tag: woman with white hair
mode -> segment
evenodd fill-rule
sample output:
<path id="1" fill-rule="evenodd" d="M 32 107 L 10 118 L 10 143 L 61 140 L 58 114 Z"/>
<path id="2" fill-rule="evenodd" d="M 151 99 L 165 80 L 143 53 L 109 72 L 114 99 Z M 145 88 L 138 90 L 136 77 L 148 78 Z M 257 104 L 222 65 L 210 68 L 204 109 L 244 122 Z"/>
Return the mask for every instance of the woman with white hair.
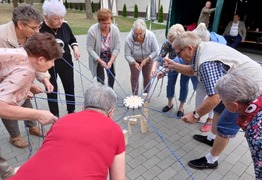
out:
<path id="1" fill-rule="evenodd" d="M 172 44 L 178 34 L 185 32 L 184 27 L 180 24 L 176 24 L 172 26 L 171 26 L 169 30 L 167 35 L 167 39 L 163 44 L 160 51 L 156 62 L 155 60 L 154 63 L 152 70 L 152 76 L 153 76 L 157 73 L 157 69 L 159 65 L 163 66 L 163 60 L 167 55 L 168 53 L 168 58 L 181 63 L 185 65 L 185 63 L 182 59 L 177 56 L 176 55 L 175 50 L 172 46 Z M 178 75 L 176 71 L 165 69 L 165 73 L 160 72 L 158 74 L 158 78 L 162 78 L 164 74 L 168 72 L 168 79 L 166 91 L 168 100 L 168 104 L 162 109 L 162 112 L 167 112 L 173 108 L 173 99 L 175 91 L 175 87 Z M 180 83 L 180 92 L 179 99 L 180 103 L 178 108 L 177 117 L 179 118 L 183 116 L 184 114 L 184 104 L 186 100 L 188 93 L 188 84 L 190 77 L 195 91 L 197 84 L 197 79 L 196 77 L 192 77 L 181 74 Z"/>
<path id="2" fill-rule="evenodd" d="M 45 0 L 42 7 L 44 15 L 44 21 L 40 30 L 41 33 L 46 32 L 50 33 L 56 38 L 57 42 L 61 45 L 63 52 L 63 57 L 55 62 L 55 66 L 49 69 L 49 72 L 51 76 L 50 81 L 54 87 L 54 92 L 58 92 L 58 87 L 56 79 L 58 74 L 63 84 L 66 96 L 67 108 L 68 113 L 73 113 L 75 110 L 75 106 L 74 101 L 75 103 L 74 90 L 74 73 L 72 68 L 73 64 L 72 58 L 69 46 L 73 50 L 75 59 L 78 60 L 80 56 L 76 39 L 72 32 L 70 27 L 64 20 L 66 12 L 65 6 L 61 2 L 57 0 Z M 57 99 L 57 93 L 51 93 L 46 95 L 50 101 L 48 101 L 49 108 L 51 112 L 55 115 L 59 117 L 59 111 Z"/>
<path id="3" fill-rule="evenodd" d="M 144 88 L 145 88 L 144 92 L 147 94 L 150 88 L 150 81 L 151 75 L 150 75 L 153 63 L 153 58 L 154 60 L 157 56 L 157 55 L 159 48 L 157 40 L 155 34 L 147 29 L 146 27 L 146 23 L 141 19 L 137 19 L 133 24 L 133 26 L 125 41 L 125 57 L 128 63 L 129 63 L 131 74 L 131 79 L 132 93 L 136 95 L 138 94 L 138 87 L 139 89 L 138 80 L 140 72 L 141 70 L 143 75 L 144 81 Z"/>

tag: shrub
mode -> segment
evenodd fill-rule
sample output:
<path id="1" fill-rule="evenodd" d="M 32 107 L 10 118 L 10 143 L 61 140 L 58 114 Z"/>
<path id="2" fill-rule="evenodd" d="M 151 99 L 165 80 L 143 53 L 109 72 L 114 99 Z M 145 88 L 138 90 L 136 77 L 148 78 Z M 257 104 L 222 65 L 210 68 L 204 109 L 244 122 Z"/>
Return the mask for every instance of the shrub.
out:
<path id="1" fill-rule="evenodd" d="M 127 9 L 126 4 L 124 4 L 122 14 L 123 17 L 127 17 Z"/>
<path id="2" fill-rule="evenodd" d="M 67 10 L 69 6 L 67 0 L 65 0 L 65 6 Z"/>
<path id="3" fill-rule="evenodd" d="M 84 10 L 83 9 L 82 3 L 79 3 L 80 11 Z"/>
<path id="4" fill-rule="evenodd" d="M 134 18 L 138 18 L 138 8 L 137 4 L 135 4 L 134 9 Z"/>
<path id="5" fill-rule="evenodd" d="M 158 22 L 162 23 L 163 21 L 163 7 L 162 4 L 159 10 L 158 17 Z"/>
<path id="6" fill-rule="evenodd" d="M 93 1 L 91 3 L 92 13 L 96 12 L 95 11 L 95 9 Z"/>
<path id="7" fill-rule="evenodd" d="M 75 10 L 78 10 L 78 3 L 75 3 Z"/>

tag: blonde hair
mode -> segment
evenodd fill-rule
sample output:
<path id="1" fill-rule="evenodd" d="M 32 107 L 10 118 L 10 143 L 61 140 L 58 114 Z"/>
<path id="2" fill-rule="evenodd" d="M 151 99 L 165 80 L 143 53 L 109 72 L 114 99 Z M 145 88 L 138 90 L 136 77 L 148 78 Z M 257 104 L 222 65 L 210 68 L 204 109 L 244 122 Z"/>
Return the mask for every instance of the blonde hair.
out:
<path id="1" fill-rule="evenodd" d="M 210 32 L 208 31 L 206 26 L 205 23 L 200 23 L 195 30 L 191 31 L 194 33 L 198 35 L 201 39 L 201 40 L 206 42 L 210 41 Z"/>
<path id="2" fill-rule="evenodd" d="M 177 35 L 181 34 L 181 33 L 185 32 L 185 31 L 184 27 L 180 24 L 176 24 L 172 26 L 169 28 L 169 30 L 167 36 L 168 41 L 172 43 L 175 39 Z"/>

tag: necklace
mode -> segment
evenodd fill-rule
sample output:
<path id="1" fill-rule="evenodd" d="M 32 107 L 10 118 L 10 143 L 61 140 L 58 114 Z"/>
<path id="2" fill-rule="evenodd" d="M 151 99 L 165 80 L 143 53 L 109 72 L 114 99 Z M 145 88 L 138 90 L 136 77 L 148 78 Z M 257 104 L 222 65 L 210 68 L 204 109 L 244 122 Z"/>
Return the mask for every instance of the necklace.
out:
<path id="1" fill-rule="evenodd" d="M 51 28 L 51 29 L 55 35 L 57 35 L 58 29 L 55 29 L 55 30 Z"/>

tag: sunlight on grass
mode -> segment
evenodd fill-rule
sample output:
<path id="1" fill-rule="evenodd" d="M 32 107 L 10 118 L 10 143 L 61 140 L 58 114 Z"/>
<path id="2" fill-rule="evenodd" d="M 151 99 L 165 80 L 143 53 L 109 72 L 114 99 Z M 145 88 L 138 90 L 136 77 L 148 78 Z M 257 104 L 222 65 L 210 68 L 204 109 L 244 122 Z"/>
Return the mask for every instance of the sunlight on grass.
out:
<path id="1" fill-rule="evenodd" d="M 86 19 L 85 11 L 79 11 L 71 9 L 67 9 L 67 13 L 65 19 L 70 26 L 74 34 L 77 35 L 86 34 L 90 26 L 97 22 L 96 15 L 96 13 L 93 14 L 94 19 L 90 20 Z M 115 22 L 121 32 L 129 32 L 131 28 L 133 23 L 136 19 L 135 18 L 118 16 L 116 17 L 115 18 Z M 1 11 L 0 20 L 0 24 L 6 23 L 10 21 L 11 20 L 13 7 L 12 4 L 8 4 L 6 3 L 4 4 L 0 3 L 0 13 Z M 165 29 L 165 25 L 163 24 L 152 23 L 151 29 L 153 30 L 158 29 Z M 38 3 L 34 3 L 34 6 L 40 10 L 42 13 L 42 7 L 41 9 L 42 4 Z M 149 22 L 145 22 L 147 23 L 147 27 L 149 28 Z"/>

